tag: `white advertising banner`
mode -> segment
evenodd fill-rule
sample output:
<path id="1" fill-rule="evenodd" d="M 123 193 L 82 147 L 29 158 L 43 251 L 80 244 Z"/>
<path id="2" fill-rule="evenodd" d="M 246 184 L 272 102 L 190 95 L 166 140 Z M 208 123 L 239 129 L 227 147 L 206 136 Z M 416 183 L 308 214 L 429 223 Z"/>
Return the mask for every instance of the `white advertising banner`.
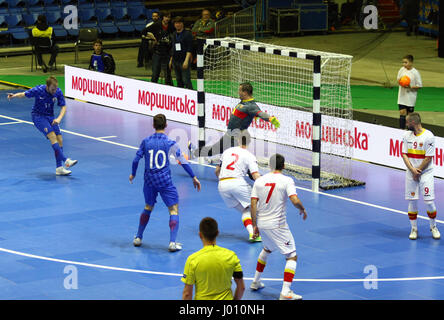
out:
<path id="1" fill-rule="evenodd" d="M 168 119 L 197 126 L 197 91 L 185 89 L 86 70 L 65 65 L 65 96 L 111 107 L 152 116 L 158 113 L 164 113 Z M 397 168 L 406 169 L 401 156 L 403 130 L 356 121 L 348 121 L 327 116 L 322 116 L 321 141 L 322 151 L 342 155 L 352 148 L 351 154 L 353 158 Z M 307 149 L 311 149 L 312 135 L 312 113 L 278 107 L 266 104 L 258 103 L 261 110 L 277 117 L 280 121 L 281 127 L 277 129 L 269 123 L 257 118 L 252 123 L 249 130 L 253 137 L 270 141 Z M 206 93 L 205 100 L 206 127 L 219 130 L 226 131 L 228 121 L 235 106 L 239 103 L 238 99 Z M 435 171 L 435 176 L 444 178 L 444 138 L 435 137 L 436 150 L 434 159 Z"/>
<path id="2" fill-rule="evenodd" d="M 197 93 L 192 90 L 184 89 L 133 79 L 107 74 L 69 66 L 65 66 L 65 95 L 69 97 L 111 107 L 153 116 L 159 113 L 164 113 L 168 119 L 190 124 L 197 125 Z"/>

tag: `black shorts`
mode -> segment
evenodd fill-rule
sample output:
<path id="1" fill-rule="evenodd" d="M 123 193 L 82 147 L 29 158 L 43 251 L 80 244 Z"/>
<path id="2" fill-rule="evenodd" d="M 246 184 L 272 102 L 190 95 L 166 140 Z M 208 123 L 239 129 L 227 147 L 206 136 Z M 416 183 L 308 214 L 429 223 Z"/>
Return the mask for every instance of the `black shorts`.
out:
<path id="1" fill-rule="evenodd" d="M 414 107 L 412 106 L 407 106 L 399 104 L 399 106 L 398 104 L 399 110 L 406 109 L 407 111 L 407 113 L 413 113 L 414 111 Z"/>

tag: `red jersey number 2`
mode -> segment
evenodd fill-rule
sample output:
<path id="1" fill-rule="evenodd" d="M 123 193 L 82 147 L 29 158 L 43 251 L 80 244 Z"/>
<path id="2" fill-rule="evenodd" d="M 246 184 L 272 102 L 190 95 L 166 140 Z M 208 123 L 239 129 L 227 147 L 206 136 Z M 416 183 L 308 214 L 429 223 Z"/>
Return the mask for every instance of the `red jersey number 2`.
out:
<path id="1" fill-rule="evenodd" d="M 276 183 L 267 183 L 264 185 L 270 187 L 270 190 L 267 197 L 266 202 L 267 203 L 268 203 L 274 190 Z"/>
<path id="2" fill-rule="evenodd" d="M 233 153 L 232 156 L 236 157 L 235 158 L 235 160 L 229 164 L 227 165 L 226 169 L 230 170 L 234 170 L 236 169 L 232 166 L 239 160 L 239 155 Z"/>

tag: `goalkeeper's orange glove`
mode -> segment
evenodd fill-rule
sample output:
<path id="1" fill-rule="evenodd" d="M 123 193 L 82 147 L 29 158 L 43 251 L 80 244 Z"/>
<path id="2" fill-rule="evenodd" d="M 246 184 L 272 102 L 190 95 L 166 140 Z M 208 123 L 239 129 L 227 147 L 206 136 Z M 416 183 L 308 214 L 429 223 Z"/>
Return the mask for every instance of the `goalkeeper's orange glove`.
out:
<path id="1" fill-rule="evenodd" d="M 276 117 L 273 116 L 269 118 L 269 122 L 273 124 L 276 128 L 279 128 L 280 127 L 280 123 Z"/>

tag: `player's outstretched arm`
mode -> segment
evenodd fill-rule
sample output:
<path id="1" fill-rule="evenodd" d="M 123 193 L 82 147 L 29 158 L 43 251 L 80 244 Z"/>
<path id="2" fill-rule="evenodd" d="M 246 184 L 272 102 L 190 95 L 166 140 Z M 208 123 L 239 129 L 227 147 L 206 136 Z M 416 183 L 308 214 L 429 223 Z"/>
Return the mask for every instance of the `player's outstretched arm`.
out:
<path id="1" fill-rule="evenodd" d="M 62 106 L 61 109 L 59 116 L 55 119 L 53 120 L 52 125 L 60 124 L 62 120 L 66 113 L 66 106 Z"/>
<path id="2" fill-rule="evenodd" d="M 8 100 L 10 100 L 14 98 L 24 98 L 25 96 L 25 92 L 22 92 L 18 93 L 14 93 L 16 94 L 10 93 L 7 94 Z"/>
<path id="3" fill-rule="evenodd" d="M 306 220 L 307 216 L 307 213 L 299 198 L 298 199 L 297 195 L 293 195 L 289 197 L 294 206 L 300 210 L 300 215 L 303 215 L 303 220 Z"/>

